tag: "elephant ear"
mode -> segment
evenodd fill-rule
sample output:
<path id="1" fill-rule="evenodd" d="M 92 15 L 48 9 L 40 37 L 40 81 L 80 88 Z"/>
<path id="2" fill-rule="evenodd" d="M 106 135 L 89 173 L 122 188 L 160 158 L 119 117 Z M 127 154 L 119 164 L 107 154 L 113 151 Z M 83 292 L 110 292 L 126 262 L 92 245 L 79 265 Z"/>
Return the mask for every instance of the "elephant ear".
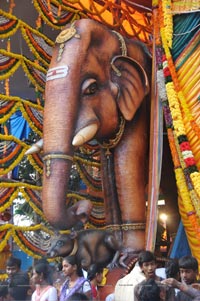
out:
<path id="1" fill-rule="evenodd" d="M 141 104 L 144 98 L 149 92 L 149 83 L 147 75 L 144 69 L 140 63 L 130 57 L 118 55 L 120 56 L 114 56 L 111 62 L 111 66 L 113 71 L 112 76 L 112 81 L 119 86 L 119 90 L 118 99 L 117 98 L 119 108 L 122 114 L 126 120 L 131 120 L 137 110 Z"/>

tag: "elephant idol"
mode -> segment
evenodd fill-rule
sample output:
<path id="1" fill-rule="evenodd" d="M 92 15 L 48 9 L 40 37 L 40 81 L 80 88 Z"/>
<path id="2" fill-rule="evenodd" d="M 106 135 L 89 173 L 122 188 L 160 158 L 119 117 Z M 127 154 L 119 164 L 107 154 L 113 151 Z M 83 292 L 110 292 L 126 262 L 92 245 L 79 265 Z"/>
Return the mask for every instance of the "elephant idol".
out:
<path id="1" fill-rule="evenodd" d="M 81 19 L 68 26 L 58 35 L 46 79 L 44 118 L 44 170 L 42 199 L 44 213 L 48 221 L 57 229 L 68 229 L 90 212 L 91 204 L 86 201 L 77 203 L 75 207 L 67 209 L 65 204 L 68 188 L 67 186 L 75 148 L 93 139 L 97 140 L 101 147 L 102 178 L 105 204 L 106 225 L 108 230 L 115 230 L 116 237 L 122 239 L 124 247 L 138 251 L 144 248 L 145 232 L 145 198 L 146 172 L 148 153 L 148 127 L 149 81 L 151 70 L 151 58 L 145 46 L 141 43 L 123 38 L 118 32 L 112 31 L 97 22 L 87 19 Z"/>

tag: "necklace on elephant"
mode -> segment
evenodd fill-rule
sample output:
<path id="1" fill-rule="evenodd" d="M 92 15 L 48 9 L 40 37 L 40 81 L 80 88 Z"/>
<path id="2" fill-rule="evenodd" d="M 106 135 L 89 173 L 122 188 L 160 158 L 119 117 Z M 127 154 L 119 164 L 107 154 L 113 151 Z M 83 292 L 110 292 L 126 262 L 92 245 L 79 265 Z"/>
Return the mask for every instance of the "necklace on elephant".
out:
<path id="1" fill-rule="evenodd" d="M 110 141 L 106 142 L 104 140 L 101 144 L 99 141 L 99 144 L 102 148 L 106 150 L 105 153 L 105 154 L 108 158 L 112 153 L 111 153 L 110 149 L 115 148 L 117 144 L 118 144 L 121 139 L 122 136 L 124 132 L 125 124 L 125 119 L 121 116 L 120 115 L 120 120 L 119 129 L 115 136 L 116 137 L 108 140 Z"/>

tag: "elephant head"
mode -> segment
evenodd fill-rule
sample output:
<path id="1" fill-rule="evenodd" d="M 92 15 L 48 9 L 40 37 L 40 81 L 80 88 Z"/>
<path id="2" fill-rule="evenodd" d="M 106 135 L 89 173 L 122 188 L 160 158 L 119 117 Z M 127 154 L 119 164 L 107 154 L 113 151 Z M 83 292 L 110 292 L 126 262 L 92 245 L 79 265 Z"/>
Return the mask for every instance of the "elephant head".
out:
<path id="1" fill-rule="evenodd" d="M 66 198 L 68 181 L 75 148 L 94 138 L 100 142 L 109 141 L 119 132 L 121 133 L 119 139 L 125 134 L 121 129 L 126 130 L 126 126 L 133 120 L 145 97 L 149 92 L 149 84 L 146 70 L 148 66 L 149 57 L 145 47 L 139 42 L 126 40 L 117 32 L 109 30 L 97 22 L 87 19 L 81 19 L 66 27 L 57 37 L 50 66 L 47 75 L 45 94 L 44 123 L 43 137 L 44 141 L 44 164 L 43 189 L 42 196 L 44 213 L 50 223 L 55 227 L 60 229 L 69 228 L 79 219 L 77 212 L 88 211 L 89 204 L 78 203 L 75 210 L 66 209 Z"/>

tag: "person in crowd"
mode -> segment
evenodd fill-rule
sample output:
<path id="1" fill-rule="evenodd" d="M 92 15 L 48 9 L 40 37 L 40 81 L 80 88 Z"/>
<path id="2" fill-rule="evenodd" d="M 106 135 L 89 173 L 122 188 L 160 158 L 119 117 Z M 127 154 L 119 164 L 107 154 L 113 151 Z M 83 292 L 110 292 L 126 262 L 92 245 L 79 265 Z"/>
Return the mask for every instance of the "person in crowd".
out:
<path id="1" fill-rule="evenodd" d="M 51 265 L 52 273 L 53 286 L 57 289 L 57 292 L 59 298 L 59 296 L 61 287 L 65 280 L 62 270 L 62 265 L 58 264 L 54 264 L 56 265 Z"/>
<path id="2" fill-rule="evenodd" d="M 179 292 L 176 297 L 175 300 L 178 301 L 182 301 L 188 300 L 186 301 L 194 300 L 194 298 L 198 300 L 199 297 L 200 299 L 200 290 L 198 289 L 193 288 L 191 285 L 187 285 L 186 283 L 180 282 L 177 280 L 173 278 L 168 278 L 164 280 L 163 279 L 162 283 L 177 289 L 179 290 Z M 184 295 L 182 294 L 181 293 L 181 292 L 185 294 Z"/>
<path id="3" fill-rule="evenodd" d="M 86 301 L 90 299 L 84 294 L 82 293 L 73 293 L 75 294 L 71 295 L 71 297 L 69 297 L 68 301 Z"/>
<path id="4" fill-rule="evenodd" d="M 8 285 L 7 284 L 2 282 L 0 286 L 0 301 L 9 301 L 8 289 Z"/>
<path id="5" fill-rule="evenodd" d="M 180 273 L 178 259 L 174 258 L 175 259 L 171 259 L 166 263 L 165 267 L 165 271 L 166 277 L 164 278 L 173 278 L 177 280 L 178 281 L 180 281 Z M 175 293 L 175 295 L 177 295 L 179 291 L 180 290 L 176 287 L 174 287 Z"/>
<path id="6" fill-rule="evenodd" d="M 27 272 L 23 272 L 21 269 L 21 259 L 11 256 L 10 256 L 7 261 L 6 264 L 6 272 L 8 276 L 8 284 L 12 281 L 13 277 L 16 278 L 19 276 L 20 276 L 20 279 L 25 278 L 24 282 L 29 280 L 29 276 Z"/>
<path id="7" fill-rule="evenodd" d="M 189 285 L 190 285 L 197 282 L 198 268 L 198 262 L 196 258 L 192 256 L 188 255 L 186 256 L 184 256 L 179 259 L 179 265 L 181 281 Z"/>
<path id="8" fill-rule="evenodd" d="M 174 289 L 169 287 L 169 286 L 161 284 L 161 282 L 163 279 L 156 275 L 155 271 L 157 266 L 156 263 L 156 259 L 153 253 L 149 251 L 141 251 L 138 257 L 138 263 L 145 276 L 146 279 L 136 285 L 134 291 L 134 300 L 136 301 L 140 301 L 140 295 L 142 290 L 146 290 L 146 281 L 150 279 L 153 279 L 156 283 L 159 288 L 159 290 L 160 300 L 167 301 L 174 301 L 175 293 L 174 294 Z"/>
<path id="9" fill-rule="evenodd" d="M 178 301 L 190 301 L 194 299 L 199 297 L 199 291 L 191 287 L 193 286 L 197 283 L 198 267 L 198 262 L 195 257 L 188 255 L 184 256 L 179 259 L 179 266 L 181 282 L 177 281 L 177 279 L 171 278 L 165 279 L 164 283 L 180 290 L 177 294 L 176 299 Z"/>
<path id="10" fill-rule="evenodd" d="M 172 278 L 171 277 L 176 279 L 180 279 L 180 275 L 179 268 L 178 259 L 174 258 L 167 260 L 165 264 L 165 267 L 161 267 L 156 269 L 156 275 L 164 279 L 168 278 Z"/>
<path id="11" fill-rule="evenodd" d="M 57 301 L 58 297 L 56 288 L 52 285 L 53 283 L 52 270 L 49 264 L 45 262 L 38 262 L 33 268 L 33 274 L 31 280 L 32 285 L 36 285 L 36 288 L 32 295 L 31 301 Z"/>
<path id="12" fill-rule="evenodd" d="M 145 276 L 138 263 L 138 261 L 137 261 L 134 266 L 134 267 L 127 275 L 122 278 L 118 280 L 115 286 L 114 293 L 114 300 L 116 301 L 120 301 L 125 300 L 134 301 L 134 289 L 136 285 L 144 280 L 145 280 Z"/>
<path id="13" fill-rule="evenodd" d="M 150 278 L 144 281 L 143 282 L 142 286 L 139 292 L 139 300 L 142 301 L 159 301 L 161 300 L 160 296 L 161 290 L 159 286 L 153 278 Z"/>
<path id="14" fill-rule="evenodd" d="M 166 262 L 165 268 L 166 278 L 173 278 L 179 281 L 180 279 L 180 275 L 179 264 L 178 259 L 174 258 Z"/>
<path id="15" fill-rule="evenodd" d="M 11 301 L 27 301 L 29 300 L 29 296 L 28 294 L 30 287 L 30 285 L 29 278 L 23 276 L 25 275 L 22 274 L 17 274 L 13 276 L 11 281 L 8 287 L 8 293 L 9 297 L 8 300 Z"/>
<path id="16" fill-rule="evenodd" d="M 89 280 L 91 285 L 92 295 L 94 301 L 99 301 L 98 286 L 102 283 L 103 277 L 103 269 L 102 267 L 95 264 L 89 269 L 88 274 L 88 280 Z"/>
<path id="17" fill-rule="evenodd" d="M 88 280 L 83 277 L 83 273 L 79 263 L 78 263 L 75 255 L 73 255 L 63 258 L 62 263 L 62 267 L 63 273 L 66 278 L 66 280 L 63 284 L 61 288 L 60 295 L 60 301 L 68 301 L 71 296 L 75 293 L 83 293 L 90 299 L 92 298 L 92 294 L 91 287 L 89 280 Z"/>

